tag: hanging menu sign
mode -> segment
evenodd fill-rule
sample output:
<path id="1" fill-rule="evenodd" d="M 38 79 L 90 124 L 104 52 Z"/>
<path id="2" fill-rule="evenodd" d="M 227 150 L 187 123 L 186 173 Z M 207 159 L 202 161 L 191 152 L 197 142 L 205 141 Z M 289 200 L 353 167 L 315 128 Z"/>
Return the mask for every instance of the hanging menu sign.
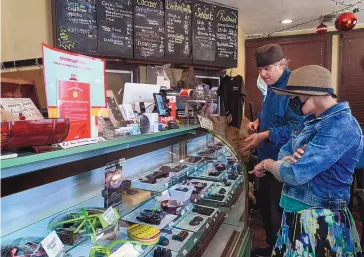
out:
<path id="1" fill-rule="evenodd" d="M 55 44 L 57 48 L 71 52 L 84 53 L 97 53 L 97 34 L 96 11 L 95 0 L 66 0 L 61 0 L 59 1 L 55 1 L 55 22 L 56 26 L 55 37 Z"/>
<path id="2" fill-rule="evenodd" d="M 238 12 L 239 11 L 222 7 L 217 7 L 216 12 L 216 25 L 217 23 L 216 34 L 217 47 L 216 56 L 216 66 L 233 67 L 237 67 L 238 51 Z"/>
<path id="3" fill-rule="evenodd" d="M 134 57 L 138 59 L 163 59 L 164 57 L 164 4 L 163 0 L 134 0 Z"/>
<path id="4" fill-rule="evenodd" d="M 132 0 L 104 0 L 98 1 L 97 8 L 98 40 L 98 51 L 100 54 L 133 58 L 133 13 Z"/>
<path id="5" fill-rule="evenodd" d="M 199 1 L 193 1 L 192 15 L 193 47 L 193 62 L 198 64 L 199 63 L 204 64 L 208 63 L 211 64 L 215 61 L 216 51 L 216 14 L 215 12 L 216 6 L 212 4 Z"/>
<path id="6" fill-rule="evenodd" d="M 191 56 L 191 1 L 185 0 L 165 0 L 165 35 L 166 41 L 165 45 L 166 59 L 174 61 L 172 60 L 183 62 L 190 62 Z"/>

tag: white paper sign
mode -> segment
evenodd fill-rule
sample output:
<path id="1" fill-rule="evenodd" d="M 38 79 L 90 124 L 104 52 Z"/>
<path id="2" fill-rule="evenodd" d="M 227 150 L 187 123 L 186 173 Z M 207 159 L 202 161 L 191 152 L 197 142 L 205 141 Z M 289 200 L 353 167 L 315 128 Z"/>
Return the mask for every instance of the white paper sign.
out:
<path id="1" fill-rule="evenodd" d="M 102 217 L 109 225 L 113 225 L 116 221 L 118 217 L 116 213 L 114 211 L 112 207 L 109 207 L 104 213 L 102 216 Z"/>
<path id="2" fill-rule="evenodd" d="M 1 98 L 1 105 L 3 109 L 9 112 L 19 115 L 20 113 L 26 117 L 26 120 L 39 120 L 44 119 L 42 115 L 30 98 Z"/>
<path id="3" fill-rule="evenodd" d="M 93 144 L 99 142 L 99 139 L 97 138 L 85 138 L 87 139 L 82 139 L 69 141 L 58 144 L 61 148 L 66 149 L 80 146 L 84 145 Z M 100 141 L 102 141 L 101 139 Z"/>
<path id="4" fill-rule="evenodd" d="M 200 124 L 201 127 L 209 130 L 214 130 L 213 124 L 211 120 L 205 117 L 203 117 L 199 115 L 198 116 L 198 117 Z"/>
<path id="5" fill-rule="evenodd" d="M 59 257 L 64 255 L 65 251 L 63 243 L 61 241 L 55 231 L 52 231 L 48 236 L 41 241 L 41 244 L 49 257 Z"/>

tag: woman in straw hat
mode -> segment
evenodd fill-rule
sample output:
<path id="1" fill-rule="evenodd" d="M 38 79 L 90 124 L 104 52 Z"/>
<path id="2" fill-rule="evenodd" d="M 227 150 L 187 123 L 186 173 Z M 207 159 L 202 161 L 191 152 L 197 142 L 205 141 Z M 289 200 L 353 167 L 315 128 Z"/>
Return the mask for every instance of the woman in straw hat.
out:
<path id="1" fill-rule="evenodd" d="M 361 155 L 363 147 L 363 133 L 356 119 L 352 116 L 350 108 L 347 102 L 336 103 L 336 97 L 331 86 L 331 72 L 320 66 L 310 65 L 299 68 L 291 73 L 286 89 L 273 88 L 276 94 L 287 95 L 291 96 L 289 104 L 292 110 L 306 117 L 299 131 L 294 131 L 291 140 L 280 150 L 278 162 L 268 159 L 261 162 L 250 173 L 259 177 L 264 176 L 265 172 L 270 172 L 280 181 L 284 183 L 280 204 L 284 211 L 281 228 L 273 251 L 272 256 L 362 256 L 358 233 L 351 214 L 347 207 L 350 197 L 350 187 L 352 183 L 352 175 Z"/>

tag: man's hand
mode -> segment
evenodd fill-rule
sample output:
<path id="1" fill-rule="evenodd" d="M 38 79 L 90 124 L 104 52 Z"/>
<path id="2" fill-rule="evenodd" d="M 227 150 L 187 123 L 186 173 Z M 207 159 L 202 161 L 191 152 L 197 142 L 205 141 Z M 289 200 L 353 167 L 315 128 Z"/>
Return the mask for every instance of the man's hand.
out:
<path id="1" fill-rule="evenodd" d="M 250 122 L 249 122 L 247 126 L 248 132 L 252 134 L 252 133 L 256 133 L 258 131 L 259 125 L 259 119 L 254 120 L 256 121 Z"/>
<path id="2" fill-rule="evenodd" d="M 264 166 L 263 162 L 265 161 L 263 161 L 261 162 L 254 167 L 254 170 L 250 171 L 249 174 L 253 174 L 257 176 L 258 177 L 263 177 L 265 174 Z"/>
<path id="3" fill-rule="evenodd" d="M 295 163 L 300 159 L 301 159 L 303 154 L 304 154 L 304 150 L 306 149 L 307 145 L 306 143 L 302 148 L 298 148 L 296 151 L 289 159 L 290 162 Z"/>
<path id="4" fill-rule="evenodd" d="M 246 143 L 245 148 L 244 146 L 241 150 L 241 153 L 243 153 L 248 150 L 250 150 L 257 147 L 263 141 L 269 138 L 269 131 L 265 131 L 267 132 L 257 133 L 253 134 L 246 138 L 244 142 Z"/>

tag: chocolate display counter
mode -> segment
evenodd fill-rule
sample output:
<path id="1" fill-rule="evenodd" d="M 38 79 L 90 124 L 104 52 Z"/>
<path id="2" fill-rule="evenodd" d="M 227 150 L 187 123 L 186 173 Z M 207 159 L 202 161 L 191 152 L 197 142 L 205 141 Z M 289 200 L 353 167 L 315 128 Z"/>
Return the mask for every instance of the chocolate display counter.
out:
<path id="1" fill-rule="evenodd" d="M 1 187 L 2 185 L 1 228 L 2 256 L 15 256 L 33 254 L 40 256 L 55 256 L 49 251 L 57 251 L 55 242 L 59 239 L 61 247 L 57 256 L 133 256 L 178 256 L 182 257 L 187 256 L 250 256 L 252 238 L 248 218 L 248 185 L 246 168 L 238 156 L 227 143 L 197 126 L 184 126 L 179 129 L 166 131 L 160 133 L 104 142 L 46 153 L 29 155 L 2 161 Z M 53 242 L 46 244 L 47 239 Z"/>

